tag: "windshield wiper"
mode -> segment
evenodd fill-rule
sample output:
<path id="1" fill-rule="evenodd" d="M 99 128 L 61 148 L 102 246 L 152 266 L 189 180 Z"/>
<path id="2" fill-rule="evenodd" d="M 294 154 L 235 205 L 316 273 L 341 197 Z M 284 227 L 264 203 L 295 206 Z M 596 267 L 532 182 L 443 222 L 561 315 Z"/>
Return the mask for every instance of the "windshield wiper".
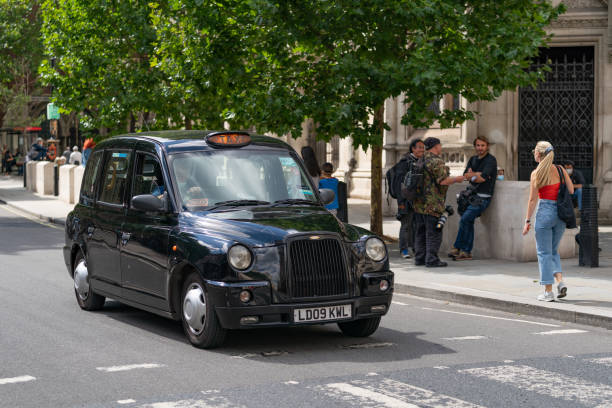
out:
<path id="1" fill-rule="evenodd" d="M 319 203 L 306 199 L 284 199 L 280 200 L 275 200 L 273 206 L 274 206 L 282 204 L 296 204 L 300 205 L 303 204 L 310 205 L 319 206 Z"/>
<path id="2" fill-rule="evenodd" d="M 267 201 L 253 200 L 244 199 L 242 200 L 231 200 L 216 202 L 213 206 L 206 208 L 207 212 L 221 207 L 228 206 L 241 206 L 258 205 L 262 205 L 271 204 Z"/>

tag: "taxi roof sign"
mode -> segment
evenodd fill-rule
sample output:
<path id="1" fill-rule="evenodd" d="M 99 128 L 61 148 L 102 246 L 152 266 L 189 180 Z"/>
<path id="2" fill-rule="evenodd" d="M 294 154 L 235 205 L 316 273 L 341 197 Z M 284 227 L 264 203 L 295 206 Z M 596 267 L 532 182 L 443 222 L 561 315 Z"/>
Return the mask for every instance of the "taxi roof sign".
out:
<path id="1" fill-rule="evenodd" d="M 239 147 L 247 145 L 251 142 L 251 138 L 249 133 L 245 132 L 228 131 L 226 132 L 217 132 L 209 134 L 206 138 L 206 142 L 214 146 L 223 147 Z"/>

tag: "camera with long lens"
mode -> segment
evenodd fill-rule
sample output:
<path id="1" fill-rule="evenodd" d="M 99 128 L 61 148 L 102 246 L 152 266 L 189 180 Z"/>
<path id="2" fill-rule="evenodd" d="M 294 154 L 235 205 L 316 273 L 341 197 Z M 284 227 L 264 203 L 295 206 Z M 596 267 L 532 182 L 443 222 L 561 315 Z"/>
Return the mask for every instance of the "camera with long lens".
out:
<path id="1" fill-rule="evenodd" d="M 444 226 L 449 216 L 451 216 L 454 214 L 454 210 L 452 206 L 448 205 L 445 208 L 444 212 L 442 214 L 439 218 L 437 223 L 436 228 L 440 230 L 443 229 Z"/>

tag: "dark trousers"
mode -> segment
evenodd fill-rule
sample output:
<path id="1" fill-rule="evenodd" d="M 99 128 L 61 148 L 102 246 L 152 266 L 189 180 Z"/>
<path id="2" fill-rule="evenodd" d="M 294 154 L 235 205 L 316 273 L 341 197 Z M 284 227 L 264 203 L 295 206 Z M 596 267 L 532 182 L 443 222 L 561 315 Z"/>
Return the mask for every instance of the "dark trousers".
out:
<path id="1" fill-rule="evenodd" d="M 415 264 L 424 263 L 428 265 L 434 264 L 440 261 L 438 253 L 442 240 L 442 229 L 436 229 L 438 218 L 430 215 L 415 213 L 413 218 L 415 225 Z"/>
<path id="2" fill-rule="evenodd" d="M 414 213 L 411 209 L 410 211 L 404 214 L 399 214 L 399 219 L 401 224 L 399 234 L 399 246 L 400 250 L 414 249 L 414 226 L 413 217 Z"/>
<path id="3" fill-rule="evenodd" d="M 470 254 L 473 248 L 474 234 L 474 223 L 476 218 L 481 216 L 481 215 L 488 206 L 490 204 L 491 198 L 482 198 L 481 204 L 475 206 L 470 204 L 461 217 L 458 231 L 454 247 Z"/>

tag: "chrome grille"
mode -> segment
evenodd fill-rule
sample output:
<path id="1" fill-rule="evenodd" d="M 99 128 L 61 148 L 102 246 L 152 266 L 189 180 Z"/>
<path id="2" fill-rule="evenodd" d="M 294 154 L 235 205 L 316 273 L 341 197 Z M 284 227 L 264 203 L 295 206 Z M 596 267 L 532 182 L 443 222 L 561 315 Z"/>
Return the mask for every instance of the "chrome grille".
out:
<path id="1" fill-rule="evenodd" d="M 302 298 L 326 296 L 336 296 L 348 293 L 347 273 L 341 243 L 335 238 L 323 238 L 321 239 L 303 239 L 295 240 L 289 243 L 289 267 L 287 279 L 287 294 L 294 298 Z"/>

